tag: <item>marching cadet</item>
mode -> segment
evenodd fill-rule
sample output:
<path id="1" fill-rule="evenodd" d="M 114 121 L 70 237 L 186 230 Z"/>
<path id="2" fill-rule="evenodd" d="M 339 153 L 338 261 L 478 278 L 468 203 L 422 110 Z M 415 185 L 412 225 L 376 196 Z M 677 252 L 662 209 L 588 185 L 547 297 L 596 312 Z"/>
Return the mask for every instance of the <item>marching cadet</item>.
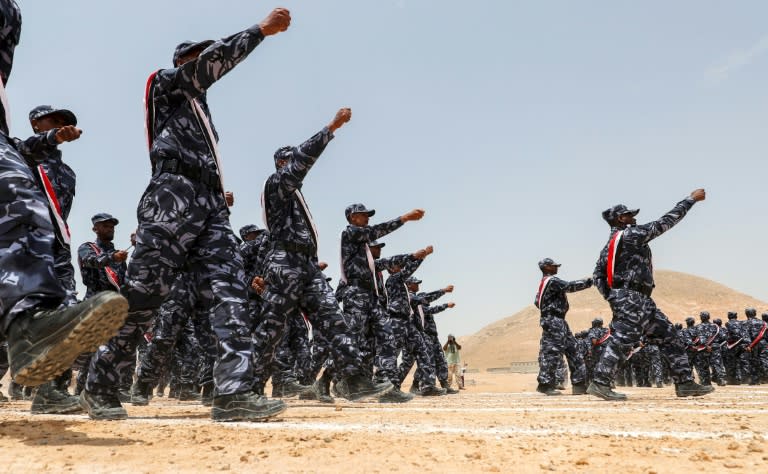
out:
<path id="1" fill-rule="evenodd" d="M 744 348 L 749 354 L 750 364 L 751 368 L 750 375 L 750 385 L 759 385 L 762 374 L 768 374 L 768 343 L 765 339 L 766 331 L 768 328 L 768 323 L 761 319 L 757 319 L 756 309 L 752 308 L 747 308 L 745 312 L 747 319 L 744 323 L 744 333 L 747 337 L 746 341 L 743 340 Z"/>
<path id="2" fill-rule="evenodd" d="M 393 389 L 390 382 L 374 384 L 369 377 L 363 375 L 358 348 L 349 329 L 349 324 L 318 265 L 317 253 L 318 239 L 315 225 L 301 191 L 305 177 L 334 136 L 334 132 L 351 119 L 351 109 L 341 108 L 331 122 L 319 132 L 297 147 L 288 146 L 278 149 L 274 155 L 276 171 L 266 181 L 262 198 L 266 226 L 270 234 L 269 249 L 265 256 L 265 267 L 262 317 L 254 335 L 254 369 L 256 390 L 263 390 L 277 347 L 288 328 L 288 320 L 301 317 L 300 310 L 306 308 L 312 325 L 319 328 L 331 345 L 335 374 L 338 379 L 335 388 L 342 397 L 353 400 L 381 395 Z"/>
<path id="3" fill-rule="evenodd" d="M 567 360 L 571 377 L 573 395 L 581 395 L 586 393 L 586 368 L 583 358 L 579 352 L 576 340 L 565 319 L 569 306 L 566 293 L 585 290 L 592 286 L 592 278 L 568 282 L 556 277 L 560 265 L 550 258 L 545 258 L 538 262 L 539 268 L 543 274 L 534 303 L 540 311 L 540 325 L 542 329 L 542 335 L 540 340 L 538 385 L 536 390 L 549 396 L 562 394 L 556 388 L 556 373 L 559 359 L 564 355 Z"/>
<path id="4" fill-rule="evenodd" d="M 251 320 L 248 306 L 243 264 L 229 220 L 229 211 L 223 185 L 217 135 L 207 103 L 207 90 L 246 58 L 266 37 L 285 31 L 291 22 L 288 10 L 279 8 L 274 10 L 259 24 L 218 41 L 184 42 L 177 46 L 173 56 L 173 68 L 156 71 L 149 77 L 145 98 L 149 151 L 153 176 L 139 204 L 137 241 L 123 289 L 130 306 L 129 318 L 118 333 L 92 357 L 86 388 L 81 394 L 81 402 L 92 419 L 125 419 L 127 415 L 116 394 L 116 382 L 130 366 L 138 339 L 149 329 L 153 315 L 165 299 L 178 273 L 184 270 L 197 273 L 206 286 L 212 289 L 214 310 L 210 317 L 217 341 L 217 359 L 214 369 L 216 392 L 211 413 L 214 421 L 265 419 L 285 411 L 285 404 L 278 400 L 268 400 L 253 390 Z"/>
<path id="5" fill-rule="evenodd" d="M 602 356 L 595 366 L 594 379 L 587 391 L 591 394 L 607 400 L 625 400 L 626 396 L 611 390 L 611 384 L 620 361 L 624 359 L 643 335 L 660 341 L 659 348 L 669 362 L 677 397 L 704 395 L 713 391 L 713 387 L 699 385 L 694 382 L 690 366 L 685 355 L 685 348 L 676 336 L 672 323 L 656 306 L 650 296 L 655 286 L 652 269 L 650 241 L 661 235 L 679 222 L 696 202 L 704 200 L 706 195 L 704 189 L 697 189 L 660 219 L 643 225 L 636 225 L 635 217 L 640 209 L 632 210 L 623 205 L 616 205 L 602 212 L 602 216 L 611 228 L 611 236 L 601 252 L 594 273 L 594 282 L 601 294 L 609 303 L 613 312 L 612 335 Z"/>

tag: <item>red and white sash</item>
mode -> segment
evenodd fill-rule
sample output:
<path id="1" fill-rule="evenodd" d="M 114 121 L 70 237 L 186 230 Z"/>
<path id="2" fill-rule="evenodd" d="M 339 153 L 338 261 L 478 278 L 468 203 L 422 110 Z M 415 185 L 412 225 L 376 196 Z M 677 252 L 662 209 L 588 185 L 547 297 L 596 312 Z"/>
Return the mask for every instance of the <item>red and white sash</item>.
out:
<path id="1" fill-rule="evenodd" d="M 607 283 L 609 288 L 613 288 L 613 282 L 615 267 L 615 262 L 618 252 L 618 250 L 624 231 L 617 231 L 611 238 L 609 243 L 606 269 Z"/>
<path id="2" fill-rule="evenodd" d="M 312 232 L 316 249 L 319 247 L 319 236 L 316 225 L 300 190 L 297 189 L 294 193 L 304 212 L 305 217 L 309 224 Z M 269 178 L 264 182 L 263 189 L 261 196 L 262 217 L 265 228 L 269 233 L 272 230 L 269 228 L 267 211 L 268 205 L 266 201 L 266 186 L 269 180 Z M 343 269 L 342 271 L 342 279 L 346 282 L 346 278 L 343 274 Z"/>
<path id="3" fill-rule="evenodd" d="M 68 246 L 71 244 L 71 235 L 68 226 L 63 217 L 61 207 L 53 187 L 42 165 L 38 165 L 36 168 L 43 187 L 44 192 L 48 201 L 50 214 L 53 221 L 56 232 L 55 232 L 58 239 L 63 245 Z"/>
<path id="4" fill-rule="evenodd" d="M 602 345 L 611 335 L 611 330 L 609 327 L 605 335 L 598 340 L 594 345 L 597 346 Z"/>
<path id="5" fill-rule="evenodd" d="M 425 313 L 423 307 L 423 305 L 419 304 L 417 307 L 419 315 L 421 320 L 422 330 L 426 329 L 425 328 Z"/>
<path id="6" fill-rule="evenodd" d="M 755 347 L 763 338 L 768 328 L 768 323 L 764 322 L 759 333 L 751 343 L 750 342 L 749 349 L 751 349 Z"/>
<path id="7" fill-rule="evenodd" d="M 105 265 L 104 269 L 107 279 L 116 289 L 118 291 L 120 290 L 119 275 L 110 267 Z M 97 256 L 101 254 L 102 250 L 95 244 L 89 241 L 88 244 L 96 254 Z M 146 342 L 150 342 L 149 340 Z"/>
<path id="8" fill-rule="evenodd" d="M 534 303 L 537 308 L 540 308 L 541 298 L 543 294 L 546 289 L 548 284 L 552 277 L 553 276 L 549 276 L 547 277 L 543 277 L 540 283 L 539 287 Z"/>
<path id="9" fill-rule="evenodd" d="M 157 74 L 157 71 L 151 74 L 148 78 L 146 85 L 144 100 L 145 112 L 145 131 L 149 150 L 151 150 L 154 139 L 154 100 L 152 84 Z"/>

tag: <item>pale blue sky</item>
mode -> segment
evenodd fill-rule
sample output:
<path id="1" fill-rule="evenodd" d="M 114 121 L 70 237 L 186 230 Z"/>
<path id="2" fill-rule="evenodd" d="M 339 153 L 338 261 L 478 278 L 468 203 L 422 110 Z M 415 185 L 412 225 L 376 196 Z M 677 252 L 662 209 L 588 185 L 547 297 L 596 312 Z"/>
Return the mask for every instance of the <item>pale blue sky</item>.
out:
<path id="1" fill-rule="evenodd" d="M 697 205 L 681 225 L 654 243 L 655 266 L 705 276 L 767 301 L 765 236 L 766 170 L 768 95 L 768 3 L 759 1 L 481 1 L 349 0 L 269 2 L 176 0 L 116 2 L 100 0 L 19 1 L 25 21 L 9 88 L 15 136 L 28 136 L 27 111 L 44 102 L 75 110 L 85 133 L 80 141 L 62 146 L 65 160 L 78 173 L 78 188 L 70 223 L 75 243 L 92 239 L 89 216 L 104 211 L 118 215 L 117 245 L 127 247 L 137 202 L 150 176 L 144 137 L 142 95 L 148 73 L 169 65 L 172 50 L 181 40 L 223 37 L 260 21 L 273 6 L 286 6 L 294 17 L 289 31 L 264 41 L 248 60 L 211 89 L 208 100 L 220 135 L 227 187 L 236 193 L 233 228 L 261 220 L 259 192 L 272 167 L 271 153 L 281 145 L 298 143 L 326 124 L 341 105 L 353 108 L 353 121 L 341 130 L 305 182 L 305 195 L 320 227 L 321 257 L 331 263 L 330 276 L 338 277 L 338 236 L 344 225 L 343 207 L 358 200 L 379 211 L 374 220 L 392 218 L 414 207 L 426 208 L 427 216 L 386 238 L 386 253 L 410 251 L 430 243 L 437 249 L 418 272 L 428 290 L 454 282 L 457 307 L 438 317 L 440 332 L 464 335 L 532 303 L 539 277 L 536 261 L 547 255 L 561 261 L 564 278 L 589 275 L 608 233 L 599 211 L 618 202 L 641 208 L 640 221 L 656 218 L 697 187 L 707 187 L 709 200 Z"/>

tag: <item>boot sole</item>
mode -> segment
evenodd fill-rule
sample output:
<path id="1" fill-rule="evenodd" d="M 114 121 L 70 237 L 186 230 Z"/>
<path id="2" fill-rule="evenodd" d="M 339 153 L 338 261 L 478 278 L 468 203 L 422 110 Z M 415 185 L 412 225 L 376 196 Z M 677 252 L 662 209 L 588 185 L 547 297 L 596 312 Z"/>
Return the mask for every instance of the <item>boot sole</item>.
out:
<path id="1" fill-rule="evenodd" d="M 21 385 L 35 386 L 40 385 L 56 377 L 69 368 L 78 356 L 83 353 L 92 352 L 115 335 L 127 317 L 128 303 L 126 299 L 117 293 L 108 293 L 97 297 L 104 302 L 95 301 L 93 307 L 46 339 L 55 339 L 62 336 L 62 340 L 14 374 L 14 380 Z"/>
<path id="2" fill-rule="evenodd" d="M 40 414 L 72 414 L 79 413 L 83 412 L 83 408 L 79 404 L 73 405 L 58 407 L 39 408 L 31 407 L 30 413 L 35 415 Z"/>
<path id="3" fill-rule="evenodd" d="M 216 408 L 212 408 L 212 417 L 213 421 L 218 422 L 244 421 L 255 420 L 264 420 L 275 416 L 286 411 L 287 406 L 284 402 L 269 409 L 262 409 L 256 410 L 239 407 L 230 409 Z"/>

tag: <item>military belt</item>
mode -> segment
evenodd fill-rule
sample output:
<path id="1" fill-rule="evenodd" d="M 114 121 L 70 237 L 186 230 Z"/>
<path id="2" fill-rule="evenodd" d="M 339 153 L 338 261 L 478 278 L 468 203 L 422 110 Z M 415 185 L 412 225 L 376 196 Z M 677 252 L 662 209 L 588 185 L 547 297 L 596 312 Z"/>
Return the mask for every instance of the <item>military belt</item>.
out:
<path id="1" fill-rule="evenodd" d="M 375 291 L 375 287 L 372 281 L 368 280 L 360 279 L 347 279 L 347 286 L 354 286 L 362 288 L 371 291 Z"/>
<path id="2" fill-rule="evenodd" d="M 304 254 L 313 257 L 316 255 L 316 248 L 311 245 L 307 245 L 286 241 L 272 241 L 271 244 L 272 249 L 285 250 L 283 251 L 294 252 Z"/>
<path id="3" fill-rule="evenodd" d="M 161 172 L 165 172 L 184 176 L 193 181 L 201 183 L 215 191 L 222 191 L 221 186 L 221 182 L 219 176 L 216 172 L 203 168 L 185 163 L 178 159 L 162 159 L 157 161 L 156 168 Z"/>
<path id="4" fill-rule="evenodd" d="M 635 291 L 640 293 L 650 298 L 653 288 L 652 287 L 648 287 L 644 285 L 636 283 L 615 283 L 612 289 L 623 289 Z"/>

